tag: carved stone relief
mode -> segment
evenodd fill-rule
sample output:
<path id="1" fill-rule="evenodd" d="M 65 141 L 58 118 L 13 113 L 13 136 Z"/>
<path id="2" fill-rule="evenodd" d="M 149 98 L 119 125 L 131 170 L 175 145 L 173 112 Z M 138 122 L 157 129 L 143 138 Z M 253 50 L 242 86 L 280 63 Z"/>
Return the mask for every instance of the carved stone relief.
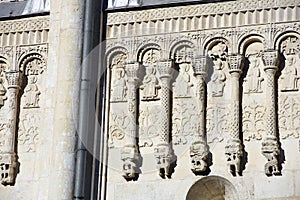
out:
<path id="1" fill-rule="evenodd" d="M 140 129 L 139 130 L 139 146 L 142 147 L 149 147 L 153 146 L 153 139 L 157 137 L 158 136 L 159 126 L 159 116 L 161 112 L 160 107 L 161 106 L 155 105 L 153 106 L 147 106 L 143 107 L 140 111 L 139 122 Z"/>
<path id="2" fill-rule="evenodd" d="M 142 96 L 142 100 L 146 101 L 147 100 L 157 100 L 159 99 L 158 94 L 158 89 L 160 89 L 160 85 L 158 83 L 158 79 L 156 76 L 156 68 L 153 66 L 149 66 L 147 67 L 146 68 L 146 74 L 142 82 L 141 89 L 143 92 Z"/>
<path id="3" fill-rule="evenodd" d="M 243 128 L 244 140 L 249 141 L 253 139 L 254 140 L 261 140 L 263 135 L 265 135 L 265 130 L 266 132 L 265 125 L 265 120 L 264 122 L 265 116 L 265 108 L 264 106 L 259 104 L 255 101 L 253 101 L 253 102 L 243 106 L 243 118 L 242 123 L 243 121 L 242 128 Z"/>
<path id="4" fill-rule="evenodd" d="M 297 91 L 299 90 L 299 85 L 298 81 L 300 78 L 299 74 L 300 72 L 299 61 L 299 56 L 298 56 L 300 48 L 300 41 L 298 38 L 294 37 L 289 37 L 283 41 L 281 45 L 281 50 L 285 58 L 285 64 L 283 70 L 281 71 L 281 75 L 279 81 L 279 87 L 282 92 Z"/>
<path id="5" fill-rule="evenodd" d="M 24 92 L 25 104 L 23 108 L 39 108 L 39 102 L 40 98 L 39 97 L 41 93 L 38 87 L 37 82 L 37 76 L 35 75 L 32 75 L 28 76 L 28 83 L 24 90 Z"/>
<path id="6" fill-rule="evenodd" d="M 225 135 L 229 134 L 229 110 L 228 110 L 226 105 L 217 105 L 215 106 L 208 106 L 207 111 L 207 116 L 206 120 L 207 120 L 206 124 L 207 130 L 208 144 L 210 144 L 220 142 L 224 140 Z"/>
<path id="7" fill-rule="evenodd" d="M 125 68 L 125 63 L 127 58 L 126 55 L 122 54 L 120 54 L 113 59 L 111 67 L 112 67 L 112 75 L 111 98 L 111 102 L 123 102 L 127 101 L 127 92 Z"/>
<path id="8" fill-rule="evenodd" d="M 7 91 L 5 84 L 6 79 L 5 78 L 5 71 L 9 70 L 8 69 L 8 67 L 6 63 L 0 61 L 0 110 L 4 105 L 4 103 L 7 99 L 7 95 L 6 97 Z"/>
<path id="9" fill-rule="evenodd" d="M 261 54 L 249 54 L 251 55 L 246 55 L 249 61 L 249 66 L 248 70 L 247 75 L 244 80 L 244 91 L 246 94 L 255 93 L 261 93 L 263 92 L 262 87 L 262 82 L 264 79 L 262 74 L 263 72 L 261 68 Z"/>
<path id="10" fill-rule="evenodd" d="M 225 65 L 225 61 L 227 54 L 227 47 L 224 43 L 220 42 L 211 49 L 208 53 L 213 62 L 213 69 L 214 67 L 213 73 L 211 77 L 210 88 L 212 97 L 221 97 L 223 96 L 226 78 L 227 78 L 225 73 L 224 72 Z"/>
<path id="11" fill-rule="evenodd" d="M 291 137 L 292 138 L 299 138 L 300 134 L 300 107 L 299 96 L 289 96 L 284 95 L 280 96 L 279 105 L 279 129 L 281 138 L 284 139 Z"/>
<path id="12" fill-rule="evenodd" d="M 40 118 L 38 114 L 36 112 L 35 114 L 31 113 L 25 113 L 20 117 L 21 121 L 19 123 L 18 143 L 19 147 L 19 152 L 27 152 L 27 153 L 36 151 L 36 146 L 39 139 L 40 132 L 39 129 Z"/>
<path id="13" fill-rule="evenodd" d="M 190 98 L 191 96 L 191 87 L 194 85 L 191 83 L 191 79 L 189 73 L 190 67 L 191 69 L 190 64 L 186 63 L 183 63 L 179 64 L 179 73 L 174 83 L 173 84 L 173 96 L 176 98 Z"/>

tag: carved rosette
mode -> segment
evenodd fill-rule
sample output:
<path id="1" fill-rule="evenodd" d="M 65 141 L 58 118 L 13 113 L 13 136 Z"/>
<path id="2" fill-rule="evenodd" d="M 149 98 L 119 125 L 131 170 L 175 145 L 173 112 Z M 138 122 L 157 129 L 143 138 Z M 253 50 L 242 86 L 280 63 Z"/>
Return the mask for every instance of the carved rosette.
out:
<path id="1" fill-rule="evenodd" d="M 205 113 L 206 89 L 205 85 L 206 71 L 206 57 L 204 56 L 200 58 L 194 60 L 193 66 L 194 74 L 197 80 L 197 86 L 196 95 L 198 103 L 196 104 L 200 105 L 199 116 L 199 121 L 200 121 L 198 129 L 195 129 L 199 132 L 194 133 L 194 139 L 192 144 L 190 147 L 190 153 L 191 161 L 192 169 L 191 167 L 192 172 L 196 174 L 202 172 L 204 172 L 207 168 L 207 159 L 209 151 L 208 152 L 208 147 L 206 139 L 205 122 Z"/>
<path id="2" fill-rule="evenodd" d="M 162 84 L 161 87 L 161 109 L 160 121 L 161 121 L 159 137 L 160 138 L 159 143 L 154 150 L 154 156 L 156 159 L 157 163 L 157 167 L 159 170 L 159 175 L 164 178 L 165 176 L 170 177 L 171 173 L 170 171 L 170 167 L 172 160 L 173 154 L 172 156 L 172 151 L 170 147 L 170 95 L 170 84 L 171 76 L 172 62 L 170 61 L 163 61 L 159 62 L 158 70 L 160 74 L 160 79 Z"/>
<path id="3" fill-rule="evenodd" d="M 242 152 L 243 152 L 241 143 L 239 135 L 240 135 L 240 96 L 239 92 L 240 90 L 239 81 L 241 73 L 241 56 L 239 55 L 232 55 L 227 59 L 229 60 L 230 68 L 230 72 L 232 84 L 231 104 L 230 123 L 230 137 L 225 147 L 225 153 L 230 173 L 234 175 L 239 174 L 241 171 L 241 167 Z"/>
<path id="4" fill-rule="evenodd" d="M 17 170 L 18 165 L 17 156 L 15 147 L 16 141 L 17 120 L 18 102 L 18 95 L 20 87 L 20 77 L 21 75 L 19 71 L 11 71 L 6 73 L 6 78 L 8 83 L 9 103 L 9 110 L 7 115 L 8 121 L 11 123 L 7 127 L 5 136 L 4 141 L 5 139 L 4 145 L 0 149 L 0 180 L 3 185 L 13 185 L 15 182 L 15 180 L 18 169 Z"/>
<path id="5" fill-rule="evenodd" d="M 274 175 L 279 174 L 278 169 L 278 157 L 280 153 L 277 137 L 277 118 L 276 105 L 275 82 L 275 75 L 277 71 L 277 61 L 278 55 L 277 51 L 271 50 L 263 52 L 263 60 L 265 64 L 265 68 L 264 68 L 266 75 L 267 79 L 266 100 L 266 120 L 265 118 L 266 124 L 266 132 L 267 134 L 262 143 L 262 154 L 269 160 L 265 166 L 265 172 L 267 176 L 274 174 Z"/>
<path id="6" fill-rule="evenodd" d="M 125 138 L 125 145 L 121 153 L 121 158 L 123 162 L 123 173 L 124 171 L 123 177 L 127 180 L 132 180 L 136 178 L 138 173 L 139 163 L 140 158 L 137 147 L 137 143 L 136 139 L 137 135 L 137 128 L 138 128 L 136 120 L 137 118 L 137 89 L 138 77 L 139 63 L 130 63 L 126 65 L 125 71 L 127 75 L 128 99 L 127 103 L 128 105 L 128 112 L 129 124 L 126 131 Z"/>

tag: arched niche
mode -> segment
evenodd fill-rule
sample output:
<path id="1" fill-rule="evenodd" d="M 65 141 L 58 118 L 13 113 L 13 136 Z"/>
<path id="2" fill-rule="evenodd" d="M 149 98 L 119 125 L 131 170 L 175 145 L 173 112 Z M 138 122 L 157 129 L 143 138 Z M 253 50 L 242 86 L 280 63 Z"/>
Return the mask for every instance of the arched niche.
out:
<path id="1" fill-rule="evenodd" d="M 47 64 L 46 60 L 44 56 L 38 53 L 30 53 L 21 57 L 18 66 L 19 66 L 19 70 L 25 74 L 26 75 L 39 75 L 43 73 L 46 70 Z"/>
<path id="2" fill-rule="evenodd" d="M 195 46 L 192 42 L 187 40 L 183 40 L 175 43 L 171 45 L 170 51 L 170 55 L 169 56 L 172 61 L 173 59 L 175 63 L 183 63 L 183 62 L 187 63 L 191 63 L 195 55 L 194 55 L 196 51 Z"/>
<path id="3" fill-rule="evenodd" d="M 162 56 L 162 51 L 161 47 L 157 44 L 153 43 L 149 43 L 139 48 L 137 52 L 137 58 L 138 62 L 142 63 L 144 65 L 152 65 L 156 63 L 157 61 L 161 60 Z"/>
<path id="4" fill-rule="evenodd" d="M 113 62 L 117 62 L 115 60 L 118 56 L 122 55 L 124 59 L 126 58 L 127 60 L 128 54 L 128 50 L 123 47 L 119 46 L 108 50 L 106 53 L 106 57 L 105 58 L 107 66 L 105 66 L 111 68 L 113 64 Z"/>
<path id="5" fill-rule="evenodd" d="M 226 179 L 222 177 L 216 176 L 208 176 L 210 177 L 205 177 L 194 183 L 187 193 L 186 200 L 238 200 L 238 194 L 236 189 L 231 182 Z"/>

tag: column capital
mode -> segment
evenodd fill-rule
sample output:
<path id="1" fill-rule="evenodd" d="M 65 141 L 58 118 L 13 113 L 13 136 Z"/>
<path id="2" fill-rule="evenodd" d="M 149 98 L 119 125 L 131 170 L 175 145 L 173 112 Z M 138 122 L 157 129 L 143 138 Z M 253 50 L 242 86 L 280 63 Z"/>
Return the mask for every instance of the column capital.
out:
<path id="1" fill-rule="evenodd" d="M 128 78 L 131 79 L 138 80 L 139 70 L 139 65 L 141 65 L 137 62 L 129 62 L 131 63 L 126 63 L 125 70 Z"/>
<path id="2" fill-rule="evenodd" d="M 278 69 L 277 65 L 278 59 L 278 52 L 276 50 L 272 50 L 273 49 L 269 50 L 265 50 L 262 54 L 262 56 L 265 66 L 264 70 L 266 71 L 271 70 L 277 71 L 276 70 Z"/>
<path id="3" fill-rule="evenodd" d="M 242 56 L 239 54 L 233 54 L 228 56 L 229 68 L 230 69 L 229 72 L 231 74 L 237 73 L 240 74 L 242 73 L 241 66 Z"/>
<path id="4" fill-rule="evenodd" d="M 195 58 L 192 64 L 192 65 L 194 72 L 195 75 L 202 75 L 206 76 L 207 72 L 206 71 L 206 60 L 207 60 L 206 56 L 202 55 L 204 56 L 201 56 L 197 58 Z"/>
<path id="5" fill-rule="evenodd" d="M 18 71 L 8 71 L 10 72 L 6 72 L 6 78 L 8 82 L 8 88 L 16 88 L 20 89 L 20 85 L 21 85 L 20 81 L 21 73 Z"/>
<path id="6" fill-rule="evenodd" d="M 158 64 L 158 68 L 157 68 L 160 74 L 160 78 L 169 78 L 171 76 L 172 70 L 171 72 L 172 66 L 172 61 L 170 60 L 162 60 L 164 61 L 159 61 Z"/>

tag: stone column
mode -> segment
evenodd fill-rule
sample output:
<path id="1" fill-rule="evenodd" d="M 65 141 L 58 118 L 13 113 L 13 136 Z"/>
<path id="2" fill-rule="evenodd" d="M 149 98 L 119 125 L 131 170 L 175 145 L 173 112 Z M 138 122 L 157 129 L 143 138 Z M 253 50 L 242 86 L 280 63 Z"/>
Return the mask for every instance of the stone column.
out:
<path id="1" fill-rule="evenodd" d="M 232 55 L 228 57 L 230 66 L 229 72 L 231 76 L 231 97 L 230 128 L 230 135 L 227 141 L 225 148 L 225 153 L 230 173 L 231 173 L 235 176 L 236 174 L 241 172 L 241 168 L 240 166 L 242 154 L 243 153 L 242 149 L 242 145 L 240 139 L 240 103 L 241 105 L 240 98 L 240 76 L 242 72 L 240 64 L 241 64 L 241 55 Z"/>
<path id="2" fill-rule="evenodd" d="M 77 139 L 84 139 L 77 137 L 77 122 L 79 101 L 80 75 L 82 63 L 82 47 L 83 25 L 85 1 L 79 0 L 51 0 L 51 10 L 50 21 L 48 67 L 46 74 L 48 78 L 46 79 L 47 93 L 49 103 L 44 111 L 48 115 L 41 131 L 48 133 L 47 142 L 42 146 L 46 147 L 41 152 L 48 167 L 43 173 L 45 178 L 41 180 L 45 184 L 49 183 L 48 187 L 44 186 L 39 188 L 44 194 L 48 194 L 48 199 L 53 199 L 68 200 L 73 199 L 75 168 L 76 145 Z"/>
<path id="3" fill-rule="evenodd" d="M 265 118 L 266 126 L 266 135 L 263 140 L 262 145 L 262 153 L 268 160 L 265 166 L 265 172 L 267 176 L 271 176 L 272 174 L 276 175 L 280 173 L 278 165 L 278 159 L 280 152 L 279 145 L 277 139 L 277 124 L 276 126 L 277 120 L 276 104 L 275 81 L 275 75 L 278 69 L 277 64 L 278 55 L 277 51 L 273 50 L 268 50 L 263 53 L 263 60 L 265 64 L 264 70 L 266 74 L 266 97 L 265 101 L 266 111 L 266 120 Z"/>
<path id="4" fill-rule="evenodd" d="M 132 64 L 127 64 L 125 69 L 128 78 L 127 82 L 128 94 L 128 110 L 129 124 L 126 132 L 125 139 L 125 145 L 122 151 L 123 169 L 124 173 L 123 177 L 127 180 L 131 180 L 136 178 L 138 172 L 139 158 L 138 150 L 137 145 L 137 128 L 138 130 L 137 121 L 138 102 L 137 95 L 138 74 L 139 66 L 137 62 Z"/>
<path id="5" fill-rule="evenodd" d="M 199 107 L 199 127 L 197 127 L 197 131 L 194 135 L 193 142 L 191 146 L 190 147 L 190 154 L 192 167 L 191 170 L 196 174 L 200 172 L 204 172 L 206 170 L 207 166 L 206 159 L 207 161 L 208 153 L 208 148 L 206 138 L 206 129 L 205 124 L 206 118 L 205 113 L 206 107 L 205 109 L 206 103 L 205 105 L 206 97 L 206 90 L 205 79 L 207 74 L 206 71 L 206 57 L 203 56 L 202 58 L 196 59 L 193 65 L 194 74 L 197 80 L 196 88 L 196 95 L 197 103 Z"/>
<path id="6" fill-rule="evenodd" d="M 17 125 L 18 111 L 19 109 L 18 96 L 20 88 L 20 71 L 11 71 L 6 73 L 6 78 L 8 83 L 9 105 L 9 110 L 7 114 L 8 123 L 6 126 L 5 138 L 3 138 L 4 142 L 3 146 L 1 146 L 0 151 L 0 180 L 3 185 L 12 185 L 15 183 L 16 173 L 17 175 L 18 160 L 17 162 L 18 157 L 16 153 L 16 142 L 17 138 L 16 135 Z"/>
<path id="7" fill-rule="evenodd" d="M 157 167 L 159 170 L 159 175 L 162 177 L 166 177 L 164 176 L 170 177 L 171 173 L 170 170 L 170 166 L 172 158 L 172 154 L 170 146 L 170 119 L 171 121 L 170 112 L 170 84 L 171 76 L 172 62 L 170 61 L 161 61 L 158 66 L 158 70 L 160 74 L 161 86 L 161 108 L 160 123 L 161 121 L 159 137 L 160 138 L 159 143 L 154 150 L 154 155 L 157 161 Z"/>

